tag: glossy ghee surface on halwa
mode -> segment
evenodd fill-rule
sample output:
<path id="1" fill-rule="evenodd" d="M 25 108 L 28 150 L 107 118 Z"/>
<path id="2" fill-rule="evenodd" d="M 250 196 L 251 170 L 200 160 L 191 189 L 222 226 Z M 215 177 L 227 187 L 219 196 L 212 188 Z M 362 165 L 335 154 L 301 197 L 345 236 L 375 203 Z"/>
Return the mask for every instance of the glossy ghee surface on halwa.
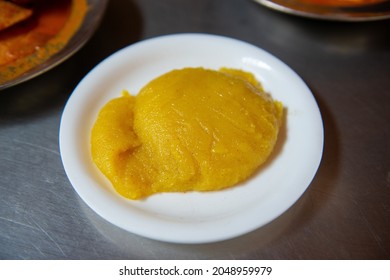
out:
<path id="1" fill-rule="evenodd" d="M 93 127 L 91 135 L 91 148 L 93 161 L 102 172 L 111 182 L 118 193 L 130 199 L 141 199 L 155 193 L 167 192 L 214 191 L 233 186 L 247 178 L 255 172 L 259 166 L 267 160 L 275 145 L 281 123 L 283 108 L 281 103 L 273 100 L 270 95 L 266 94 L 259 83 L 252 74 L 239 70 L 223 68 L 218 71 L 201 68 L 186 68 L 169 72 L 151 81 L 135 97 L 127 93 L 107 103 L 101 110 Z"/>

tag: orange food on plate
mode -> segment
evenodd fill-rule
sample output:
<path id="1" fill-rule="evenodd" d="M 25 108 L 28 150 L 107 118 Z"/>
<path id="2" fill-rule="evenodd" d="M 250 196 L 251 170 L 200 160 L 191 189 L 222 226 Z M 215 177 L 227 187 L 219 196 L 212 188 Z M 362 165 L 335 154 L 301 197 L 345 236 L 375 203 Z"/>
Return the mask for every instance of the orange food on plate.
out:
<path id="1" fill-rule="evenodd" d="M 30 11 L 31 15 L 22 20 L 16 21 L 11 25 L 9 24 L 0 31 L 0 85 L 21 75 L 25 72 L 45 61 L 64 47 L 81 25 L 88 8 L 86 0 L 58 0 L 54 1 L 44 0 L 37 0 L 35 1 L 15 1 L 21 4 L 1 1 L 2 5 L 12 5 L 23 11 Z M 3 21 L 10 21 L 13 16 L 6 16 L 5 13 L 0 13 L 9 19 Z"/>
<path id="2" fill-rule="evenodd" d="M 30 17 L 33 13 L 31 9 L 25 8 L 17 5 L 10 2 L 2 1 L 0 1 L 0 31 L 10 27 L 11 26 L 20 22 Z"/>
<path id="3" fill-rule="evenodd" d="M 121 97 L 111 100 L 101 110 L 91 132 L 91 150 L 93 161 L 102 172 L 111 182 L 118 193 L 127 198 L 134 199 L 141 199 L 156 193 L 171 192 L 206 191 L 216 191 L 231 187 L 248 178 L 268 159 L 275 145 L 282 119 L 283 107 L 281 103 L 273 100 L 269 94 L 265 93 L 253 74 L 239 70 L 222 68 L 218 71 L 201 68 L 185 68 L 171 71 L 153 80 L 143 87 L 137 97 L 126 93 Z"/>

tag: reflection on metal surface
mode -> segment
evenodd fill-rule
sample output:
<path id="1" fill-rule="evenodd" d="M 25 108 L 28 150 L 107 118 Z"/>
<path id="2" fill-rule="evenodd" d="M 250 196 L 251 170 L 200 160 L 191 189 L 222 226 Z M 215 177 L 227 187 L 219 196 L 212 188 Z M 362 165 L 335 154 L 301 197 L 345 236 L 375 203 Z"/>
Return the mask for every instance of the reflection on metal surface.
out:
<path id="1" fill-rule="evenodd" d="M 249 258 L 254 255 L 256 251 L 260 251 L 271 243 L 278 243 L 283 235 L 289 232 L 293 232 L 303 226 L 305 218 L 312 213 L 308 212 L 311 206 L 310 196 L 305 194 L 299 201 L 277 219 L 261 228 L 240 237 L 220 242 L 192 245 L 194 244 L 180 244 L 158 241 L 139 236 L 124 230 L 111 224 L 99 216 L 86 205 L 81 199 L 76 199 L 79 203 L 80 208 L 91 223 L 97 230 L 102 235 L 116 245 L 118 249 L 115 256 L 117 258 L 142 259 L 233 259 L 239 256 L 244 259 Z M 99 256 L 100 259 L 113 258 L 109 255 L 104 256 Z M 281 248 L 285 245 L 280 244 Z M 99 245 L 104 247 L 104 244 Z"/>
<path id="2" fill-rule="evenodd" d="M 302 2 L 298 0 L 254 0 L 255 2 L 272 9 L 286 13 L 304 17 L 340 21 L 369 21 L 386 19 L 390 18 L 390 1 L 386 1 L 375 4 L 354 6 L 346 6 L 342 7 L 319 5 Z"/>

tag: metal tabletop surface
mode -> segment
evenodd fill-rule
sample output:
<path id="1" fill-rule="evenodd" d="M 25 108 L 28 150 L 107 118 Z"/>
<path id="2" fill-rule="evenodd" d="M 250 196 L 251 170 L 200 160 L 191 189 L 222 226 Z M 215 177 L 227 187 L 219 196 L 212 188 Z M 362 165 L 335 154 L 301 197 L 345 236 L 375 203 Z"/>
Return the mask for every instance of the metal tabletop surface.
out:
<path id="1" fill-rule="evenodd" d="M 335 22 L 302 18 L 273 11 L 249 0 L 120 0 L 112 0 L 98 29 L 90 41 L 77 53 L 65 62 L 39 77 L 0 92 L 0 259 L 390 259 L 390 21 L 354 22 Z M 109 55 L 126 46 L 147 38 L 185 32 L 197 32 L 223 35 L 245 41 L 261 48 L 281 59 L 300 75 L 313 92 L 323 117 L 325 135 L 324 154 L 319 170 L 310 186 L 298 202 L 280 217 L 269 224 L 244 236 L 221 242 L 198 245 L 171 244 L 147 239 L 127 232 L 112 225 L 98 216 L 80 199 L 67 178 L 61 160 L 58 141 L 61 115 L 67 100 L 78 83 L 92 68 Z"/>

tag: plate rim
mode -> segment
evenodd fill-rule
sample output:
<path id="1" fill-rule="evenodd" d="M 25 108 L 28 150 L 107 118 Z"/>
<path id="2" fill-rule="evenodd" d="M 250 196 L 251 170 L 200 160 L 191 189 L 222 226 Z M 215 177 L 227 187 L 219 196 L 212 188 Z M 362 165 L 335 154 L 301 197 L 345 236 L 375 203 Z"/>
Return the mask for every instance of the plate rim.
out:
<path id="1" fill-rule="evenodd" d="M 308 18 L 321 20 L 347 22 L 355 22 L 374 21 L 385 20 L 390 18 L 390 10 L 377 14 L 371 11 L 364 11 L 364 7 L 352 7 L 354 6 L 348 7 L 349 6 L 344 7 L 322 6 L 313 4 L 313 5 L 302 3 L 300 3 L 300 7 L 306 8 L 304 9 L 298 9 L 298 7 L 290 4 L 284 0 L 252 0 L 255 2 L 265 7 L 269 8 L 273 10 L 292 15 Z M 379 3 L 378 5 L 383 4 Z"/>

